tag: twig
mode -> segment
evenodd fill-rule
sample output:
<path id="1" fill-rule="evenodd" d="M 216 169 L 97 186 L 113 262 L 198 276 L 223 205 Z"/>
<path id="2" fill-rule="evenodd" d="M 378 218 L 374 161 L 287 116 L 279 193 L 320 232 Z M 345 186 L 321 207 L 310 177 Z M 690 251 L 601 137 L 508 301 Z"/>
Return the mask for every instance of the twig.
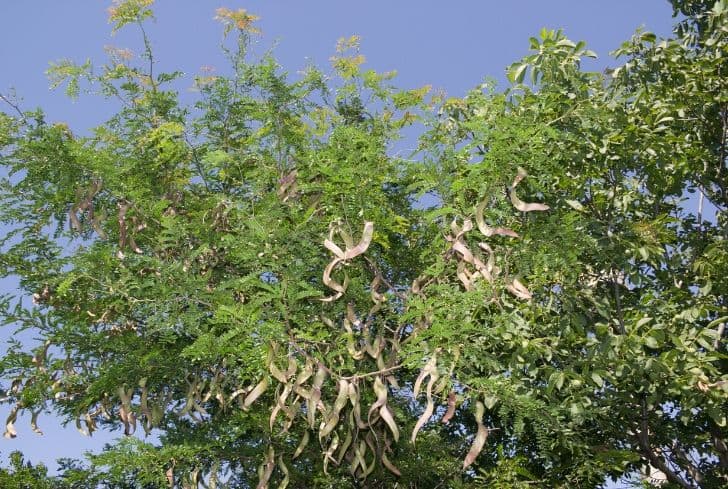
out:
<path id="1" fill-rule="evenodd" d="M 23 121 L 27 120 L 25 115 L 19 107 L 19 106 L 8 99 L 7 97 L 0 93 L 0 98 L 16 111 L 19 114 Z"/>
<path id="2" fill-rule="evenodd" d="M 341 376 L 340 379 L 345 380 L 355 380 L 372 376 L 374 376 L 390 372 L 391 371 L 397 370 L 403 367 L 403 364 L 397 365 L 376 371 L 370 372 L 363 374 L 357 374 L 350 376 Z"/>

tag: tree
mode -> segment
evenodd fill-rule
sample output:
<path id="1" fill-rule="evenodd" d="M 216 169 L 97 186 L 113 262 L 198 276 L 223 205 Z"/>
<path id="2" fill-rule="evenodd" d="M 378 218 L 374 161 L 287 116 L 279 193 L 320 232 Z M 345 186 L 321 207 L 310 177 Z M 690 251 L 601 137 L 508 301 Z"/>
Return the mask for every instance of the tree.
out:
<path id="1" fill-rule="evenodd" d="M 658 471 L 675 487 L 723 487 L 728 480 L 725 325 L 728 260 L 726 165 L 726 0 L 705 8 L 674 2 L 685 17 L 671 40 L 640 31 L 616 52 L 626 61 L 606 75 L 582 71 L 579 61 L 592 53 L 555 30 L 530 39 L 532 53 L 508 69 L 512 86 L 500 93 L 487 81 L 460 99 L 431 94 L 429 88 L 397 90 L 390 74 L 365 70 L 356 37 L 339 41 L 331 78 L 313 66 L 293 82 L 269 54 L 256 59 L 248 52 L 257 17 L 242 10 L 218 9 L 233 75 L 196 77 L 199 100 L 193 107 L 180 106 L 174 86 L 181 73 L 159 73 L 143 27 L 144 55 L 137 63 L 119 48 L 100 72 L 62 61 L 49 70 L 53 82 L 77 96 L 87 79 L 121 105 L 117 114 L 87 137 L 77 137 L 65 124 L 46 122 L 42 113 L 18 110 L 0 114 L 0 158 L 9 175 L 3 180 L 0 221 L 13 228 L 1 241 L 1 276 L 16 276 L 33 305 L 8 295 L 3 298 L 4 321 L 44 338 L 31 352 L 17 340 L 1 362 L 10 412 L 5 436 L 13 436 L 18 412 L 31 411 L 34 429 L 40 413 L 51 410 L 89 435 L 99 427 L 158 433 L 157 445 L 131 437 L 91 457 L 86 467 L 71 462 L 57 483 L 107 487 L 308 487 L 395 486 L 593 487 L 640 470 Z M 109 10 L 115 30 L 151 17 L 151 0 L 124 0 Z M 413 123 L 424 126 L 416 159 L 393 157 L 387 148 Z"/>

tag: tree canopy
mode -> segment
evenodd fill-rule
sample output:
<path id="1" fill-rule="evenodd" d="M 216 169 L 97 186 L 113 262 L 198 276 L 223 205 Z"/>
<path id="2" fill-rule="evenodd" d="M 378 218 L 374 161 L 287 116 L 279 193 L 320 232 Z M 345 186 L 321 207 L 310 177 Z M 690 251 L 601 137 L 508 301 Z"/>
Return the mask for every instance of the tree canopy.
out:
<path id="1" fill-rule="evenodd" d="M 130 435 L 84 462 L 65 461 L 60 476 L 49 478 L 16 455 L 0 479 L 35 478 L 50 487 L 477 487 L 592 487 L 640 472 L 677 488 L 724 487 L 728 483 L 726 322 L 728 318 L 728 192 L 726 145 L 728 126 L 728 1 L 672 1 L 679 22 L 668 40 L 640 30 L 615 52 L 619 64 L 605 73 L 583 71 L 580 61 L 595 54 L 558 31 L 544 30 L 530 41 L 531 53 L 508 68 L 510 86 L 500 91 L 488 80 L 458 99 L 425 88 L 400 90 L 393 75 L 366 69 L 356 36 L 339 41 L 330 72 L 311 66 L 299 78 L 288 75 L 270 54 L 252 55 L 257 17 L 243 10 L 218 9 L 231 75 L 202 74 L 193 80 L 199 96 L 191 107 L 179 103 L 180 72 L 159 73 L 144 24 L 152 15 L 152 0 L 122 0 L 109 9 L 114 30 L 138 27 L 145 49 L 137 59 L 126 49 L 109 48 L 109 61 L 98 69 L 64 60 L 51 65 L 50 80 L 73 96 L 92 91 L 120 107 L 112 118 L 81 138 L 66 124 L 47 122 L 42 111 L 24 111 L 9 97 L 0 118 L 0 222 L 11 230 L 0 239 L 0 276 L 18 278 L 21 292 L 0 298 L 2 321 L 20 335 L 30 329 L 40 344 L 13 339 L 0 364 L 7 415 L 5 437 L 15 437 L 18 413 L 30 413 L 35 432 L 51 412 L 89 435 L 99 428 L 153 434 L 153 442 Z M 391 147 L 414 128 L 419 134 L 417 153 L 403 157 Z"/>

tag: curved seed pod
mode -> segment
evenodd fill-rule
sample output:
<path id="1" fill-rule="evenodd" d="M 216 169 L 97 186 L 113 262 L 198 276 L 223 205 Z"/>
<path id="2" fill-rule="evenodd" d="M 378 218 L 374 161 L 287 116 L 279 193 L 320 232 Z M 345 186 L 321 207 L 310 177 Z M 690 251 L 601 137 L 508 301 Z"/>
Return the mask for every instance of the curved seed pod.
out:
<path id="1" fill-rule="evenodd" d="M 286 420 L 283 425 L 283 432 L 287 432 L 293 424 L 295 420 L 296 415 L 302 411 L 300 402 L 301 396 L 296 395 L 289 405 L 281 407 L 283 411 L 286 415 Z"/>
<path id="2" fill-rule="evenodd" d="M 331 240 L 331 234 L 329 239 L 325 239 L 323 245 L 330 251 L 340 260 L 344 260 L 345 253 L 342 249 Z"/>
<path id="3" fill-rule="evenodd" d="M 466 291 L 470 291 L 473 290 L 473 283 L 474 279 L 472 275 L 466 268 L 463 262 L 459 262 L 457 266 L 457 270 L 456 272 L 457 276 L 462 283 Z"/>
<path id="4" fill-rule="evenodd" d="M 278 456 L 278 466 L 284 476 L 277 489 L 286 489 L 290 481 L 289 476 L 289 472 L 287 466 L 284 464 L 282 456 Z"/>
<path id="5" fill-rule="evenodd" d="M 75 422 L 75 426 L 76 426 L 78 432 L 84 436 L 90 436 L 90 432 L 85 428 L 82 427 L 81 420 L 80 418 L 76 418 Z"/>
<path id="6" fill-rule="evenodd" d="M 278 413 L 281 409 L 285 409 L 285 404 L 288 396 L 291 392 L 292 388 L 290 384 L 285 384 L 283 391 L 278 397 L 276 404 L 273 409 L 270 416 L 269 423 L 270 430 L 272 431 Z"/>
<path id="7" fill-rule="evenodd" d="M 417 378 L 413 387 L 413 398 L 417 398 L 420 392 L 422 383 L 426 377 L 430 376 L 426 389 L 427 403 L 424 411 L 418 420 L 413 430 L 411 437 L 411 443 L 415 443 L 417 434 L 420 429 L 429 419 L 434 411 L 434 403 L 432 399 L 432 386 L 439 376 L 437 370 L 437 353 L 435 352 L 424 367 Z"/>
<path id="8" fill-rule="evenodd" d="M 86 413 L 84 417 L 85 417 L 85 421 L 88 428 L 89 434 L 90 435 L 98 429 L 95 421 L 95 417 L 102 413 L 100 408 L 92 413 Z"/>
<path id="9" fill-rule="evenodd" d="M 70 228 L 77 232 L 80 232 L 82 228 L 80 221 L 77 214 L 78 205 L 73 205 L 69 211 Z"/>
<path id="10" fill-rule="evenodd" d="M 258 469 L 259 481 L 255 489 L 266 489 L 274 468 L 275 466 L 275 453 L 272 445 L 269 445 L 267 454 L 266 458 Z"/>
<path id="11" fill-rule="evenodd" d="M 368 315 L 371 316 L 380 310 L 382 306 L 386 301 L 387 297 L 378 291 L 379 285 L 384 282 L 384 277 L 379 269 L 372 260 L 368 260 L 371 266 L 374 271 L 375 275 L 370 285 L 370 293 L 372 301 L 374 304 L 370 309 Z"/>
<path id="12" fill-rule="evenodd" d="M 99 216 L 99 214 L 94 214 L 92 206 L 89 211 L 90 216 L 91 220 L 91 225 L 94 230 L 102 240 L 107 240 L 108 236 L 101 226 L 101 221 L 106 219 L 106 214 L 102 212 L 102 216 Z"/>
<path id="13" fill-rule="evenodd" d="M 31 363 L 32 363 L 40 370 L 44 372 L 46 371 L 45 363 L 47 355 L 48 350 L 51 344 L 50 339 L 44 342 L 43 347 L 38 350 L 31 359 Z"/>
<path id="14" fill-rule="evenodd" d="M 364 253 L 368 248 L 372 240 L 374 228 L 374 223 L 368 221 L 364 223 L 364 227 L 361 238 L 359 242 L 356 246 L 350 249 L 347 245 L 347 249 L 344 255 L 344 260 L 349 260 L 358 256 Z"/>
<path id="15" fill-rule="evenodd" d="M 143 250 L 138 246 L 133 235 L 129 235 L 128 237 L 128 241 L 129 245 L 132 250 L 133 251 L 138 254 L 142 254 Z"/>
<path id="16" fill-rule="evenodd" d="M 288 365 L 287 369 L 285 373 L 287 379 L 290 379 L 295 373 L 298 367 L 298 365 L 295 360 L 292 356 L 288 356 Z"/>
<path id="17" fill-rule="evenodd" d="M 386 451 L 383 451 L 381 455 L 381 460 L 384 466 L 391 472 L 397 476 L 401 476 L 401 473 L 399 469 L 389 460 L 387 456 Z"/>
<path id="18" fill-rule="evenodd" d="M 551 209 L 548 205 L 537 203 L 526 203 L 520 200 L 515 193 L 515 188 L 521 180 L 527 176 L 525 169 L 518 167 L 518 173 L 509 189 L 509 196 L 512 203 L 515 208 L 521 212 L 544 211 Z"/>
<path id="19" fill-rule="evenodd" d="M 267 389 L 268 385 L 268 378 L 264 377 L 246 397 L 243 404 L 243 409 L 248 409 L 263 392 Z"/>
<path id="20" fill-rule="evenodd" d="M 174 461 L 172 461 L 172 465 L 166 470 L 165 474 L 168 484 L 169 488 L 172 489 L 174 488 Z"/>
<path id="21" fill-rule="evenodd" d="M 510 292 L 515 296 L 522 299 L 529 300 L 533 297 L 531 293 L 517 278 L 513 278 L 511 282 L 506 284 L 506 289 Z"/>
<path id="22" fill-rule="evenodd" d="M 248 388 L 242 388 L 235 390 L 231 395 L 228 402 L 231 402 L 235 400 L 239 395 L 246 393 L 251 389 Z"/>
<path id="23" fill-rule="evenodd" d="M 148 389 L 146 385 L 146 378 L 142 378 L 139 383 L 141 388 L 140 401 L 140 411 L 144 417 L 144 422 L 141 424 L 146 434 L 150 433 L 153 426 L 153 416 L 151 411 L 148 405 Z"/>
<path id="24" fill-rule="evenodd" d="M 39 409 L 37 410 L 32 412 L 31 421 L 30 423 L 32 431 L 40 435 L 44 435 L 43 434 L 42 430 L 38 427 L 37 422 L 38 417 L 42 410 L 43 409 Z"/>
<path id="25" fill-rule="evenodd" d="M 349 419 L 349 425 L 350 429 L 346 431 L 346 437 L 342 443 L 339 448 L 339 452 L 336 458 L 337 464 L 340 464 L 343 459 L 353 440 L 352 431 L 356 427 L 352 411 L 350 412 Z"/>
<path id="26" fill-rule="evenodd" d="M 463 462 L 463 470 L 465 469 L 473 463 L 482 450 L 488 437 L 488 431 L 483 424 L 483 419 L 485 408 L 481 401 L 476 401 L 476 409 L 475 418 L 477 426 L 477 432 L 470 449 Z"/>
<path id="27" fill-rule="evenodd" d="M 310 392 L 303 388 L 302 386 L 313 374 L 313 365 L 310 359 L 307 359 L 304 367 L 297 377 L 293 389 L 295 393 L 306 400 L 310 397 Z"/>
<path id="28" fill-rule="evenodd" d="M 130 205 L 127 202 L 123 201 L 118 203 L 118 216 L 117 216 L 119 228 L 119 238 L 117 255 L 120 259 L 124 257 L 123 249 L 124 249 L 127 243 L 127 233 L 126 214 Z"/>
<path id="29" fill-rule="evenodd" d="M 352 414 L 354 418 L 359 429 L 365 429 L 370 425 L 361 419 L 361 407 L 359 395 L 357 385 L 353 382 L 349 384 L 348 394 L 349 400 L 352 406 Z"/>
<path id="30" fill-rule="evenodd" d="M 326 371 L 322 364 L 319 367 L 315 375 L 310 395 L 307 399 L 307 417 L 310 428 L 314 428 L 315 424 L 315 415 L 321 396 L 321 389 L 327 375 Z"/>
<path id="31" fill-rule="evenodd" d="M 295 168 L 289 172 L 279 179 L 279 187 L 277 191 L 278 198 L 282 198 L 282 201 L 285 202 L 296 194 L 297 186 L 296 179 L 297 175 L 297 171 Z"/>
<path id="32" fill-rule="evenodd" d="M 361 479 L 364 479 L 370 475 L 373 471 L 375 467 L 377 459 L 376 448 L 374 445 L 372 438 L 372 432 L 368 432 L 365 438 L 366 444 L 372 452 L 372 459 L 371 463 L 365 466 L 365 470 L 361 475 Z M 364 452 L 366 455 L 366 450 Z"/>
<path id="33" fill-rule="evenodd" d="M 124 426 L 124 433 L 126 436 L 133 434 L 136 428 L 136 418 L 131 408 L 131 397 L 133 394 L 133 389 L 130 389 L 128 393 L 124 387 L 119 387 L 117 391 L 121 404 L 119 411 L 119 415 Z"/>
<path id="34" fill-rule="evenodd" d="M 365 458 L 367 447 L 365 441 L 360 440 L 354 451 L 354 459 L 350 468 L 350 474 L 355 475 L 358 469 L 361 468 L 361 472 L 357 478 L 364 479 L 368 473 L 368 465 Z"/>
<path id="35" fill-rule="evenodd" d="M 192 487 L 196 489 L 199 485 L 199 474 L 200 470 L 199 467 L 195 467 L 189 474 L 189 478 L 191 486 Z"/>
<path id="36" fill-rule="evenodd" d="M 308 430 L 306 430 L 293 455 L 292 459 L 294 459 L 294 460 L 299 456 L 300 456 L 303 451 L 307 445 L 309 441 L 310 438 L 310 434 Z"/>
<path id="37" fill-rule="evenodd" d="M 476 223 L 480 232 L 486 237 L 490 237 L 494 235 L 507 236 L 517 238 L 520 236 L 514 231 L 510 229 L 501 227 L 491 227 L 486 225 L 483 214 L 485 206 L 487 205 L 487 200 L 484 200 L 476 206 Z"/>
<path id="38" fill-rule="evenodd" d="M 445 238 L 451 241 L 456 241 L 460 239 L 463 235 L 473 229 L 473 225 L 471 219 L 465 219 L 463 222 L 463 226 L 464 227 L 460 228 L 457 223 L 457 219 L 453 219 L 451 222 L 450 227 L 454 237 L 447 237 Z"/>
<path id="39" fill-rule="evenodd" d="M 333 456 L 334 452 L 335 452 L 339 442 L 339 438 L 337 433 L 334 433 L 332 440 L 329 446 L 324 454 L 324 458 L 323 465 L 324 473 L 328 475 L 328 464 L 331 460 L 331 462 L 337 463 Z"/>
<path id="40" fill-rule="evenodd" d="M 11 410 L 6 420 L 6 428 L 3 436 L 7 439 L 11 439 L 17 437 L 17 432 L 14 426 L 14 424 L 17 419 L 18 412 L 20 408 L 19 404 L 16 404 Z"/>
<path id="41" fill-rule="evenodd" d="M 432 398 L 432 387 L 439 376 L 436 368 L 432 367 L 429 373 L 430 377 L 426 389 L 426 406 L 424 411 L 416 423 L 411 436 L 411 443 L 415 443 L 417 434 L 419 431 L 430 418 L 434 411 L 434 402 Z"/>
<path id="42" fill-rule="evenodd" d="M 416 398 L 419 394 L 423 380 L 434 372 L 436 372 L 437 354 L 435 352 L 429 360 L 421 372 L 415 382 L 413 389 L 413 397 Z"/>
<path id="43" fill-rule="evenodd" d="M 269 371 L 274 378 L 283 384 L 287 382 L 287 376 L 276 366 L 275 361 L 275 356 L 277 349 L 277 345 L 273 344 L 268 352 L 267 360 L 267 364 Z"/>
<path id="44" fill-rule="evenodd" d="M 321 440 L 327 436 L 332 432 L 339 422 L 339 416 L 340 412 L 346 404 L 348 397 L 348 389 L 349 385 L 348 381 L 341 379 L 339 382 L 339 390 L 333 407 L 330 413 L 328 413 L 325 420 L 321 422 L 321 427 L 319 431 L 319 439 Z"/>
<path id="45" fill-rule="evenodd" d="M 450 420 L 451 420 L 455 413 L 457 395 L 453 389 L 448 395 L 447 408 L 446 412 L 441 420 L 442 424 L 448 424 Z"/>
<path id="46" fill-rule="evenodd" d="M 368 415 L 371 420 L 371 414 L 376 410 L 387 425 L 392 433 L 395 440 L 398 440 L 399 436 L 399 430 L 387 405 L 387 398 L 388 392 L 386 387 L 378 375 L 374 380 L 373 389 L 377 398 L 377 399 L 370 408 Z"/>
<path id="47" fill-rule="evenodd" d="M 348 286 L 348 277 L 346 274 L 343 286 L 331 278 L 332 271 L 341 263 L 352 259 L 364 253 L 368 248 L 371 242 L 373 235 L 373 222 L 366 221 L 364 225 L 362 236 L 358 244 L 354 246 L 350 236 L 339 228 L 332 227 L 329 233 L 329 238 L 324 241 L 324 246 L 336 256 L 326 267 L 323 274 L 323 281 L 326 286 L 336 291 L 335 295 L 321 299 L 320 300 L 326 302 L 331 302 L 341 297 L 345 292 Z M 339 235 L 344 239 L 346 247 L 345 251 L 333 242 L 333 237 L 334 231 L 338 231 Z"/>
<path id="48" fill-rule="evenodd" d="M 318 299 L 323 302 L 331 302 L 343 296 L 348 286 L 349 280 L 348 275 L 345 274 L 344 284 L 340 284 L 331 278 L 331 274 L 338 264 L 342 262 L 340 258 L 336 258 L 327 265 L 324 271 L 322 280 L 325 285 L 337 292 L 332 296 Z"/>
<path id="49" fill-rule="evenodd" d="M 217 489 L 218 478 L 218 474 L 220 466 L 220 460 L 215 460 L 212 465 L 210 471 L 208 481 L 208 489 Z M 204 482 L 203 485 L 204 487 Z"/>
<path id="50" fill-rule="evenodd" d="M 380 371 L 385 371 L 388 367 L 385 362 L 384 357 L 383 350 L 383 346 L 385 342 L 380 335 L 379 337 L 378 335 L 377 340 L 382 340 L 378 343 L 382 346 L 379 347 L 380 354 L 376 357 L 376 361 L 377 367 Z M 389 385 L 390 385 L 395 389 L 400 388 L 396 379 L 393 375 L 385 375 L 385 379 Z M 396 351 L 396 344 L 394 348 Z M 375 339 L 375 345 L 377 342 Z"/>
<path id="51" fill-rule="evenodd" d="M 423 285 L 424 279 L 425 278 L 421 276 L 414 279 L 412 284 L 410 288 L 412 293 L 417 295 L 421 293 Z"/>
<path id="52" fill-rule="evenodd" d="M 490 276 L 489 270 L 483 262 L 469 250 L 462 241 L 456 241 L 453 245 L 453 250 L 459 252 L 462 256 L 463 261 L 472 264 L 487 280 L 491 281 L 492 279 Z"/>
<path id="53" fill-rule="evenodd" d="M 495 252 L 488 244 L 483 242 L 479 242 L 478 245 L 480 249 L 488 253 L 488 257 L 486 267 L 487 271 L 492 275 L 497 275 L 501 272 L 495 264 Z"/>
<path id="54" fill-rule="evenodd" d="M 353 331 L 351 327 L 351 322 L 346 317 L 343 321 L 345 332 L 346 330 L 347 351 L 354 360 L 361 360 L 364 356 L 364 352 L 357 350 Z"/>

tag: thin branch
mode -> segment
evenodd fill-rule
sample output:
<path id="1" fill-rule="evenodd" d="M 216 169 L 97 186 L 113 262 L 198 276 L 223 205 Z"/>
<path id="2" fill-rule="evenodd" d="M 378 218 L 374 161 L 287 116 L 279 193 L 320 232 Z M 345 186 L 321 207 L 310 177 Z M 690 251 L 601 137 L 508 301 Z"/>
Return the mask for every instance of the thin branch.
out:
<path id="1" fill-rule="evenodd" d="M 711 421 L 710 426 L 710 431 L 713 444 L 718 456 L 720 466 L 724 473 L 728 473 L 728 446 L 722 434 L 719 426 Z"/>
<path id="2" fill-rule="evenodd" d="M 644 455 L 651 465 L 664 473 L 668 480 L 676 484 L 685 489 L 696 489 L 696 487 L 687 482 L 670 468 L 662 457 L 657 454 L 650 446 L 649 433 L 649 421 L 646 397 L 643 395 L 641 398 L 641 410 L 640 431 L 636 434 L 643 457 Z"/>
<path id="3" fill-rule="evenodd" d="M 155 62 L 154 58 L 153 53 L 149 39 L 141 21 L 138 24 L 141 31 L 145 48 L 145 54 L 149 62 L 149 71 L 148 75 L 153 92 L 157 93 L 157 85 L 154 79 L 154 66 Z"/>
<path id="4" fill-rule="evenodd" d="M 20 116 L 24 122 L 26 120 L 26 116 L 25 115 L 22 111 L 17 104 L 13 103 L 12 101 L 2 94 L 0 92 L 0 99 L 2 100 L 15 110 Z"/>
<path id="5" fill-rule="evenodd" d="M 689 458 L 686 452 L 680 446 L 676 441 L 673 447 L 673 452 L 678 460 L 680 460 L 686 467 L 687 472 L 698 485 L 702 484 L 704 480 L 704 475 L 698 468 Z"/>
<path id="6" fill-rule="evenodd" d="M 374 376 L 391 372 L 399 369 L 404 366 L 400 364 L 394 366 L 379 370 L 362 374 L 357 374 L 350 376 L 342 376 L 338 378 L 345 380 L 355 380 L 368 377 Z"/>

